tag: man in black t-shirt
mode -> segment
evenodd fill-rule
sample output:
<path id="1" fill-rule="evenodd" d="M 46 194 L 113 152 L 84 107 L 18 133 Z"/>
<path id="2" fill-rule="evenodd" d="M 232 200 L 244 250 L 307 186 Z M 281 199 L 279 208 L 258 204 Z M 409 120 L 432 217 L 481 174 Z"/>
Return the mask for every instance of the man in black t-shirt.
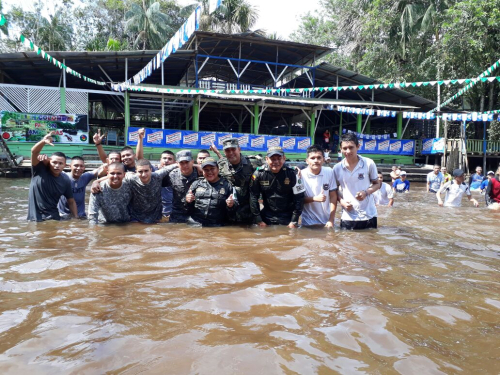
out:
<path id="1" fill-rule="evenodd" d="M 58 203 L 61 196 L 66 197 L 72 217 L 78 218 L 77 207 L 74 199 L 70 180 L 66 174 L 62 173 L 66 164 L 66 156 L 60 152 L 55 152 L 50 158 L 48 166 L 38 160 L 38 156 L 46 144 L 53 146 L 52 136 L 56 132 L 52 132 L 47 135 L 31 149 L 32 173 L 32 178 L 29 190 L 29 194 L 28 213 L 27 220 L 33 221 L 56 220 L 60 220 L 58 208 Z"/>

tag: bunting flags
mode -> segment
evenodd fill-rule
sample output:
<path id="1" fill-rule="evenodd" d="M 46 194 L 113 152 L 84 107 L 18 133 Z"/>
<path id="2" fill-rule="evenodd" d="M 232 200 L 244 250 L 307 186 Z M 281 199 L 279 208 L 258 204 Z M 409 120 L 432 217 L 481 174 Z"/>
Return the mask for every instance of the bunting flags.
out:
<path id="1" fill-rule="evenodd" d="M 43 58 L 57 67 L 62 70 L 65 70 L 67 73 L 91 83 L 102 86 L 106 85 L 106 82 L 101 81 L 97 81 L 79 73 L 62 63 L 43 50 L 37 46 L 30 40 L 21 34 L 19 39 L 26 47 L 34 51 Z"/>
<path id="2" fill-rule="evenodd" d="M 467 85 L 463 88 L 456 94 L 432 110 L 430 111 L 433 112 L 438 111 L 441 107 L 445 106 L 468 91 L 473 87 L 479 82 L 493 82 L 496 77 L 486 77 L 491 75 L 492 72 L 500 66 L 500 59 L 495 62 L 495 63 L 482 73 L 475 79 L 470 81 L 470 83 L 466 81 Z M 500 78 L 499 81 L 500 83 Z"/>
<path id="3" fill-rule="evenodd" d="M 170 40 L 153 58 L 149 63 L 129 80 L 116 84 L 112 84 L 111 88 L 116 91 L 124 91 L 133 85 L 138 85 L 151 75 L 155 70 L 161 68 L 161 63 L 165 61 L 170 55 L 180 49 L 189 39 L 194 32 L 200 28 L 201 8 L 199 5 Z M 219 0 L 214 2 L 217 7 L 221 5 L 221 0 Z"/>
<path id="4" fill-rule="evenodd" d="M 343 133 L 351 133 L 356 135 L 358 139 L 373 140 L 385 140 L 390 139 L 390 134 L 376 135 L 370 135 L 352 131 L 350 130 L 343 129 Z M 397 133 L 394 133 L 396 138 L 397 138 Z"/>
<path id="5" fill-rule="evenodd" d="M 0 26 L 6 25 L 5 24 L 7 21 L 4 15 L 2 14 L 0 14 Z"/>

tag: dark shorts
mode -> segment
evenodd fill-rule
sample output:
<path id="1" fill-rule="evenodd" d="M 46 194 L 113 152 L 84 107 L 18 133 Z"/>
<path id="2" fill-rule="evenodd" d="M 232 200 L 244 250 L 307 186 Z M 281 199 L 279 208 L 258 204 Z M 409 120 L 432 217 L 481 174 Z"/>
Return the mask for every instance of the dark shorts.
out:
<path id="1" fill-rule="evenodd" d="M 433 189 L 430 188 L 429 191 L 429 193 L 437 193 L 437 191 Z"/>
<path id="2" fill-rule="evenodd" d="M 376 229 L 377 227 L 377 216 L 372 218 L 368 220 L 358 221 L 349 221 L 341 220 L 340 227 L 341 229 L 352 230 L 372 229 Z"/>

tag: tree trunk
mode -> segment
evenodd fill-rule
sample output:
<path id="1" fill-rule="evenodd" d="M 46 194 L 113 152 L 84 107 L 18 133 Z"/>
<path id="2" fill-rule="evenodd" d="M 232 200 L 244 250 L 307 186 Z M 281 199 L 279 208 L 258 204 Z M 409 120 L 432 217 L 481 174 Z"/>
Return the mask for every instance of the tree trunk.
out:
<path id="1" fill-rule="evenodd" d="M 484 84 L 481 84 L 481 88 L 480 93 L 481 91 L 480 102 L 480 112 L 482 113 L 484 112 L 485 102 L 485 93 Z"/>
<path id="2" fill-rule="evenodd" d="M 495 84 L 493 81 L 489 86 L 490 90 L 489 91 L 489 99 L 488 110 L 491 111 L 493 110 L 494 100 L 494 88 Z"/>

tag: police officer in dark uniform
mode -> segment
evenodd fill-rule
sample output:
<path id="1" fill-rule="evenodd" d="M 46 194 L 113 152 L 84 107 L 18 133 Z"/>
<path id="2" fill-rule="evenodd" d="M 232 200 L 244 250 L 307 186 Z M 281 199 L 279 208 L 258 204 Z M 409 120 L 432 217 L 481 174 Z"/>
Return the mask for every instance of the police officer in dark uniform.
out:
<path id="1" fill-rule="evenodd" d="M 175 223 L 186 223 L 189 217 L 189 214 L 186 203 L 186 196 L 192 183 L 199 178 L 198 171 L 194 166 L 194 162 L 191 151 L 187 150 L 181 150 L 176 155 L 177 164 L 179 168 L 173 171 L 163 179 L 162 187 L 172 187 L 173 193 L 172 209 L 169 221 Z"/>
<path id="2" fill-rule="evenodd" d="M 240 223 L 253 224 L 253 216 L 250 207 L 250 191 L 249 187 L 252 175 L 256 169 L 248 158 L 241 154 L 241 150 L 237 139 L 228 139 L 223 142 L 223 149 L 225 156 L 218 161 L 220 175 L 229 181 L 236 189 L 236 199 L 238 203 L 235 215 L 235 221 Z"/>
<path id="3" fill-rule="evenodd" d="M 236 209 L 236 204 L 233 198 L 233 186 L 224 178 L 219 176 L 219 170 L 217 162 L 211 157 L 206 157 L 202 163 L 203 177 L 193 182 L 186 197 L 186 204 L 191 217 L 188 223 L 196 223 L 205 226 L 222 226 L 228 221 L 229 217 L 233 216 Z"/>
<path id="4" fill-rule="evenodd" d="M 302 212 L 305 188 L 297 177 L 293 169 L 284 166 L 286 158 L 284 153 L 281 147 L 272 147 L 268 150 L 266 159 L 267 165 L 253 174 L 250 186 L 251 195 L 250 200 L 251 210 L 254 217 L 254 222 L 260 226 L 275 225 L 287 225 L 291 228 L 297 227 L 299 218 Z M 260 212 L 259 198 L 262 194 L 264 208 Z"/>

